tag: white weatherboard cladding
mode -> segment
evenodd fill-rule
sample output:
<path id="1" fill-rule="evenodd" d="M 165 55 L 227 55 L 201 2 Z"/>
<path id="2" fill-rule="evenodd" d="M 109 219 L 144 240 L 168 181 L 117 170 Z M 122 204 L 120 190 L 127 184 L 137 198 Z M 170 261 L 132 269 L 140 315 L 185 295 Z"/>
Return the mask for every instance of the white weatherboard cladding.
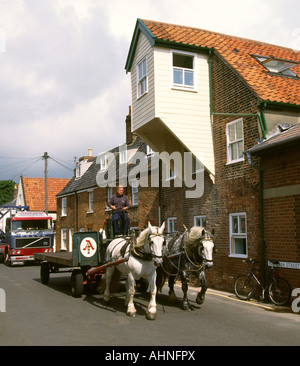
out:
<path id="1" fill-rule="evenodd" d="M 197 156 L 211 173 L 214 174 L 214 161 L 212 131 L 210 116 L 209 102 L 209 78 L 208 55 L 192 53 L 195 57 L 194 70 L 194 74 L 195 86 L 194 90 L 183 90 L 173 87 L 172 52 L 169 48 L 159 47 L 152 47 L 145 36 L 141 32 L 138 42 L 131 72 L 132 74 L 132 114 L 133 131 L 140 130 L 147 124 L 156 118 L 160 119 L 167 127 L 181 142 L 186 148 Z M 148 82 L 148 93 L 137 99 L 137 80 L 136 65 L 146 56 L 147 58 Z"/>

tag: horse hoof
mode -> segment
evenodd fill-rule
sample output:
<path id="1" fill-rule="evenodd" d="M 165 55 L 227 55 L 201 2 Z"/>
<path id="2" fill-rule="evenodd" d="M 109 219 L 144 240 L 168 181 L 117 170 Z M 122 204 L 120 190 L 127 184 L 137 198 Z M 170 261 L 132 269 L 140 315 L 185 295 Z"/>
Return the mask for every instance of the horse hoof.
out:
<path id="1" fill-rule="evenodd" d="M 136 315 L 136 310 L 128 310 L 127 313 L 127 315 L 131 317 L 135 317 Z"/>
<path id="2" fill-rule="evenodd" d="M 146 319 L 147 318 L 149 320 L 155 320 L 156 318 L 156 313 L 147 313 Z"/>
<path id="3" fill-rule="evenodd" d="M 197 304 L 202 305 L 204 303 L 205 297 L 203 297 L 197 296 L 196 301 Z"/>
<path id="4" fill-rule="evenodd" d="M 184 311 L 191 311 L 191 309 L 189 305 L 190 304 L 184 304 L 183 307 Z"/>
<path id="5" fill-rule="evenodd" d="M 104 305 L 108 305 L 110 302 L 110 298 L 103 298 L 103 301 Z"/>

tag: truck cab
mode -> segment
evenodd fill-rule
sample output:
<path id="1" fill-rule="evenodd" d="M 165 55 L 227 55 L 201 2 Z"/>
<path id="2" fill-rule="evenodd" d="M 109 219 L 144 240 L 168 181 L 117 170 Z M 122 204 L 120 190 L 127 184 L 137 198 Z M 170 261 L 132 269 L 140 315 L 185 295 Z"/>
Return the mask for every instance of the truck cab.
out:
<path id="1" fill-rule="evenodd" d="M 23 263 L 29 261 L 34 261 L 33 253 L 45 253 L 53 251 L 53 238 L 52 217 L 43 212 L 33 211 L 25 211 L 23 212 L 18 212 L 15 216 L 8 218 L 7 217 L 5 231 L 5 245 L 3 251 L 4 259 L 4 263 L 8 265 L 18 263 Z"/>

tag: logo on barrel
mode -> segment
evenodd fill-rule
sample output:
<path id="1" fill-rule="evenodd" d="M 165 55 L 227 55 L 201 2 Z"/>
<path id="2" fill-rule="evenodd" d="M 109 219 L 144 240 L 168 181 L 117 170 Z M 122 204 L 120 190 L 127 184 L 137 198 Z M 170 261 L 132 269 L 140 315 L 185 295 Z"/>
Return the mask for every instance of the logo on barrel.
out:
<path id="1" fill-rule="evenodd" d="M 82 240 L 80 246 L 80 250 L 83 256 L 87 257 L 91 257 L 96 253 L 97 247 L 96 241 L 92 238 L 91 237 L 87 237 Z"/>

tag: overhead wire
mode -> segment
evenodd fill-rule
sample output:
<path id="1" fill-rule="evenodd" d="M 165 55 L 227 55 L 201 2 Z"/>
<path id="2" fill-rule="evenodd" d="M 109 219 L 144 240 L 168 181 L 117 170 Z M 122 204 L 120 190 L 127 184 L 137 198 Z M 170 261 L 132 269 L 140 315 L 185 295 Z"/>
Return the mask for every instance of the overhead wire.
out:
<path id="1" fill-rule="evenodd" d="M 15 176 L 14 174 L 13 180 L 21 175 L 23 175 L 25 171 L 29 169 L 31 167 L 38 162 L 43 160 L 43 156 L 29 158 L 23 157 L 18 157 L 4 156 L 0 155 L 0 162 L 2 158 L 3 159 L 7 161 L 4 163 L 0 164 L 1 173 L 3 173 L 8 174 L 11 170 L 19 172 Z M 56 158 L 50 156 L 48 157 L 52 160 L 57 164 L 68 170 L 73 172 L 74 168 L 67 166 L 68 162 L 63 160 L 56 157 Z M 14 162 L 10 161 L 9 163 L 7 160 L 11 160 L 15 160 Z"/>

